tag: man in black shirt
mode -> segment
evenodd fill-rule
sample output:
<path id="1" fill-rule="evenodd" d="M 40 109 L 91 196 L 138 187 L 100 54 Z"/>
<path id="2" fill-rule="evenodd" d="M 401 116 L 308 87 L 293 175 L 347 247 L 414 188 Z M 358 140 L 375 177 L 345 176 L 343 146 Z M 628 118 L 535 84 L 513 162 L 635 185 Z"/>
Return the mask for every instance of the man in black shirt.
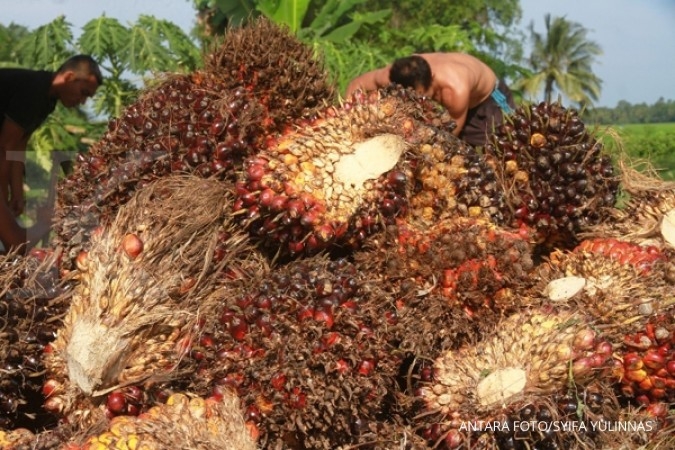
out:
<path id="1" fill-rule="evenodd" d="M 5 251 L 20 247 L 24 251 L 33 246 L 49 231 L 51 211 L 40 211 L 36 226 L 24 230 L 15 219 L 23 212 L 24 206 L 23 182 L 25 153 L 28 140 L 32 134 L 54 110 L 58 100 L 66 107 L 77 107 L 93 96 L 103 80 L 98 64 L 88 55 L 78 55 L 68 59 L 56 72 L 31 70 L 15 68 L 0 69 L 0 239 Z"/>

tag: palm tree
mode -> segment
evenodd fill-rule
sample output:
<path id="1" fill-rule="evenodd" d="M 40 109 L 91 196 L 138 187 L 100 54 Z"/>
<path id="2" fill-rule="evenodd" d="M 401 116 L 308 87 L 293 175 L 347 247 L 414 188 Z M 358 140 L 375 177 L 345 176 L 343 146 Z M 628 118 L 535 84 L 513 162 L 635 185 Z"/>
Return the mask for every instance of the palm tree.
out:
<path id="1" fill-rule="evenodd" d="M 589 106 L 598 99 L 601 89 L 601 80 L 592 72 L 592 66 L 597 56 L 602 54 L 602 50 L 598 44 L 587 39 L 587 30 L 581 24 L 569 21 L 562 17 L 551 18 L 550 13 L 545 16 L 546 35 L 535 32 L 533 22 L 529 27 L 533 46 L 530 58 L 527 62 L 532 70 L 532 76 L 517 81 L 514 87 L 532 96 L 536 96 L 543 89 L 545 101 L 551 102 L 554 91 L 554 87 L 561 93 L 572 101 L 585 106 Z"/>

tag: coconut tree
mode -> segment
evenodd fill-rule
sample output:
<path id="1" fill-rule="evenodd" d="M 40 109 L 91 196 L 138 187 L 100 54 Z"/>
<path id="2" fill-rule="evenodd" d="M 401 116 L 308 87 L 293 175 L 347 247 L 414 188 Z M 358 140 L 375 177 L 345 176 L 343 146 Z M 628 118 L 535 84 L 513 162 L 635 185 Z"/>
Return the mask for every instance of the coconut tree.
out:
<path id="1" fill-rule="evenodd" d="M 592 66 L 596 61 L 596 57 L 602 54 L 601 46 L 587 38 L 588 30 L 578 23 L 569 21 L 563 17 L 552 18 L 549 13 L 545 17 L 546 34 L 540 34 L 534 30 L 534 22 L 529 27 L 532 43 L 532 51 L 527 63 L 532 71 L 531 76 L 521 79 L 514 83 L 514 88 L 521 89 L 526 95 L 535 96 L 543 90 L 544 100 L 550 102 L 556 90 L 573 102 L 583 105 L 592 105 L 593 101 L 597 101 L 601 90 L 601 80 L 592 72 Z"/>

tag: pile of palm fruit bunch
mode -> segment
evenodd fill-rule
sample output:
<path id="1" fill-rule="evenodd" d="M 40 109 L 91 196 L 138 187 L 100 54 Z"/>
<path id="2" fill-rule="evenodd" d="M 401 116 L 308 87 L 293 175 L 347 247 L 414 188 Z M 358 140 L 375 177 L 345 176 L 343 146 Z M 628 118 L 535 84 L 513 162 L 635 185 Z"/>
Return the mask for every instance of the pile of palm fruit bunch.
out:
<path id="1" fill-rule="evenodd" d="M 603 152 L 603 144 L 587 129 L 576 110 L 566 108 L 558 102 L 533 104 L 519 106 L 494 132 L 485 148 L 486 155 L 493 161 L 506 199 L 505 224 L 514 227 L 525 225 L 533 230 L 538 242 L 545 248 L 568 246 L 576 241 L 579 231 L 600 222 L 603 217 L 603 209 L 615 206 L 618 182 L 610 156 Z"/>
<path id="2" fill-rule="evenodd" d="M 287 126 L 289 120 L 310 117 L 314 111 L 333 99 L 334 92 L 321 65 L 313 55 L 313 49 L 303 44 L 285 30 L 264 19 L 259 19 L 249 26 L 232 30 L 224 36 L 224 44 L 217 47 L 206 57 L 204 69 L 188 74 L 168 74 L 143 91 L 137 100 L 126 108 L 120 116 L 109 121 L 107 133 L 74 163 L 74 173 L 61 182 L 55 216 L 56 243 L 66 250 L 62 264 L 70 269 L 79 250 L 85 248 L 92 230 L 113 219 L 117 209 L 128 200 L 136 188 L 173 172 L 195 173 L 204 177 L 224 178 L 233 175 L 245 157 L 255 152 L 265 138 Z"/>
<path id="3" fill-rule="evenodd" d="M 44 306 L 28 291 L 30 303 L 49 308 L 27 323 L 28 311 L 0 315 L 14 330 L 49 328 L 45 342 L 18 338 L 0 327 L 0 339 L 12 338 L 1 363 L 16 364 L 16 355 L 38 354 L 40 376 L 31 379 L 25 363 L 0 392 L 16 404 L 18 377 L 37 394 L 26 402 L 43 415 L 43 427 L 18 421 L 15 408 L 2 417 L 0 443 L 7 449 L 234 448 L 291 449 L 534 449 L 611 448 L 621 438 L 591 424 L 653 420 L 654 432 L 639 435 L 642 445 L 665 442 L 672 424 L 673 292 L 672 188 L 644 178 L 637 185 L 615 175 L 612 161 L 575 112 L 555 103 L 521 106 L 494 132 L 483 152 L 452 136 L 448 113 L 414 92 L 394 86 L 336 101 L 334 92 L 310 48 L 263 19 L 228 32 L 222 45 L 208 56 L 204 71 L 163 77 L 111 122 L 107 134 L 77 161 L 75 172 L 59 185 L 55 254 L 63 257 L 51 286 L 69 283 Z M 630 197 L 624 210 L 614 205 L 622 187 Z M 18 311 L 9 290 L 1 299 L 7 310 Z M 11 272 L 17 287 L 24 287 L 20 272 Z"/>
<path id="4" fill-rule="evenodd" d="M 59 327 L 59 318 L 67 311 L 68 303 L 58 298 L 59 294 L 68 290 L 68 283 L 59 281 L 57 255 L 42 249 L 36 249 L 25 255 L 16 253 L 0 256 L 0 429 L 16 426 L 31 427 L 39 427 L 42 422 L 49 424 L 51 419 L 41 407 L 45 367 L 42 355 L 53 340 Z"/>

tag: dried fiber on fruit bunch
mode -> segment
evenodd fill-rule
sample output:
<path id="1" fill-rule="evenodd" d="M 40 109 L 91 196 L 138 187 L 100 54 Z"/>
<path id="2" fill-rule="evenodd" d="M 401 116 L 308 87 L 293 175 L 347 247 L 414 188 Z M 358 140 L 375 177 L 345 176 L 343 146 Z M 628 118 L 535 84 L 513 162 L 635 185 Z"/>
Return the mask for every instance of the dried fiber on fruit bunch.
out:
<path id="1" fill-rule="evenodd" d="M 644 408 L 645 412 L 662 422 L 666 421 L 670 409 L 675 402 L 675 309 L 671 308 L 667 313 L 652 317 L 641 330 L 625 335 L 622 344 L 615 350 L 614 369 L 614 376 L 617 380 L 622 397 L 637 406 Z M 675 424 L 671 413 L 671 426 Z"/>
<path id="2" fill-rule="evenodd" d="M 574 250 L 557 250 L 551 253 L 546 261 L 538 267 L 535 275 L 539 282 L 535 289 L 545 299 L 559 305 L 566 305 L 584 310 L 593 320 L 595 324 L 612 343 L 622 340 L 624 333 L 641 329 L 650 317 L 671 309 L 675 302 L 672 296 L 673 283 L 667 279 L 666 272 L 670 266 L 666 255 L 656 247 L 640 245 L 612 238 L 583 240 Z"/>
<path id="3" fill-rule="evenodd" d="M 54 427 L 41 431 L 32 431 L 26 428 L 17 428 L 9 430 L 4 430 L 0 429 L 0 448 L 4 450 L 61 450 L 68 449 L 67 442 L 80 431 L 75 429 L 71 424 L 60 423 Z"/>
<path id="4" fill-rule="evenodd" d="M 539 241 L 546 246 L 566 247 L 573 244 L 577 233 L 588 227 L 601 221 L 605 215 L 604 208 L 615 206 L 618 184 L 610 157 L 603 150 L 603 146 L 586 128 L 575 109 L 567 109 L 557 102 L 537 104 L 519 106 L 491 135 L 485 149 L 486 155 L 493 161 L 501 187 L 504 191 L 506 207 L 504 211 L 506 224 L 516 227 L 523 225 L 533 228 Z"/>
<path id="5" fill-rule="evenodd" d="M 497 213 L 500 195 L 487 167 L 484 181 L 476 174 L 483 168 L 478 154 L 455 137 L 431 124 L 443 121 L 444 113 L 435 109 L 431 102 L 404 88 L 390 87 L 367 93 L 356 92 L 344 105 L 327 107 L 313 122 L 300 124 L 296 129 L 270 140 L 266 149 L 245 161 L 243 178 L 238 181 L 235 208 L 246 221 L 247 228 L 267 246 L 289 255 L 314 254 L 329 247 L 358 248 L 366 238 L 395 217 L 410 213 L 430 221 L 444 216 L 473 214 L 489 216 Z"/>
<path id="6" fill-rule="evenodd" d="M 49 424 L 51 420 L 42 408 L 43 397 L 41 391 L 44 375 L 43 353 L 53 339 L 68 305 L 67 299 L 62 294 L 68 290 L 68 283 L 59 279 L 58 262 L 58 255 L 47 249 L 34 249 L 27 255 L 14 254 L 0 255 L 0 429 L 11 429 L 17 427 L 22 427 L 34 430 Z"/>
<path id="7" fill-rule="evenodd" d="M 396 350 L 387 346 L 385 336 L 390 319 L 381 311 L 380 299 L 369 295 L 363 275 L 346 259 L 329 260 L 325 255 L 316 255 L 277 266 L 266 275 L 243 287 L 238 295 L 220 291 L 213 292 L 222 305 L 218 324 L 206 325 L 200 343 L 188 355 L 198 361 L 200 367 L 192 376 L 191 391 L 208 395 L 235 388 L 241 400 L 247 422 L 259 430 L 261 448 L 312 449 L 330 449 L 367 442 L 378 429 L 378 420 L 386 420 L 389 409 L 394 407 L 393 395 L 399 362 Z"/>
<path id="8" fill-rule="evenodd" d="M 605 221 L 591 228 L 584 234 L 588 237 L 613 237 L 638 243 L 647 243 L 661 246 L 665 248 L 675 249 L 675 182 L 664 181 L 651 171 L 639 171 L 622 161 L 620 166 L 621 174 L 621 191 L 627 198 L 621 207 L 611 208 Z"/>
<path id="9" fill-rule="evenodd" d="M 601 375 L 611 356 L 611 345 L 601 339 L 585 316 L 579 313 L 541 308 L 532 308 L 514 314 L 502 320 L 491 335 L 476 343 L 468 344 L 457 350 L 448 351 L 435 360 L 432 381 L 421 386 L 419 396 L 426 404 L 427 414 L 420 414 L 420 425 L 426 423 L 427 427 L 437 423 L 441 428 L 440 432 L 447 434 L 446 442 L 451 448 L 472 437 L 460 430 L 462 422 L 478 421 L 491 422 L 510 409 L 542 400 L 551 395 L 563 393 L 571 383 L 579 387 L 588 385 Z"/>
<path id="10" fill-rule="evenodd" d="M 321 59 L 317 58 L 314 47 L 299 40 L 288 28 L 279 25 L 264 17 L 259 17 L 242 27 L 230 27 L 224 36 L 221 44 L 210 52 L 205 62 L 206 71 L 212 72 L 232 81 L 254 93 L 257 99 L 269 114 L 275 131 L 286 125 L 290 119 L 309 118 L 318 109 L 335 100 L 335 86 L 329 82 L 328 74 Z"/>
<path id="11" fill-rule="evenodd" d="M 669 422 L 663 423 L 654 418 L 650 413 L 643 408 L 630 405 L 620 409 L 618 418 L 614 421 L 597 423 L 597 428 L 603 430 L 600 443 L 603 449 L 639 449 L 650 450 L 675 448 L 675 422 L 671 413 Z"/>
<path id="12" fill-rule="evenodd" d="M 170 377 L 179 360 L 183 341 L 192 339 L 191 331 L 202 315 L 208 315 L 218 305 L 207 302 L 207 297 L 227 273 L 245 273 L 259 265 L 245 235 L 232 226 L 229 214 L 232 197 L 230 184 L 213 179 L 176 175 L 157 181 L 140 190 L 120 209 L 114 222 L 95 236 L 89 252 L 83 252 L 77 257 L 79 282 L 74 290 L 70 307 L 47 360 L 51 378 L 44 385 L 49 394 L 44 406 L 49 411 L 73 417 L 73 421 L 85 420 L 91 406 L 103 402 L 102 395 L 119 387 L 145 381 L 152 377 Z"/>
<path id="13" fill-rule="evenodd" d="M 183 449 L 206 450 L 256 450 L 255 440 L 245 425 L 237 397 L 229 391 L 218 397 L 201 398 L 180 393 L 172 394 L 165 403 L 154 406 L 139 416 L 118 416 L 113 419 L 105 431 L 87 438 L 80 446 L 76 437 L 68 448 L 72 450 L 102 450 L 106 449 L 165 450 Z"/>
<path id="14" fill-rule="evenodd" d="M 356 253 L 355 257 L 362 269 L 382 278 L 392 287 L 408 280 L 413 280 L 424 294 L 437 292 L 446 298 L 447 305 L 462 307 L 468 316 L 480 315 L 484 309 L 510 310 L 521 307 L 520 300 L 513 295 L 513 290 L 530 284 L 529 275 L 534 265 L 532 258 L 533 247 L 527 234 L 501 228 L 484 219 L 457 217 L 438 221 L 433 225 L 400 219 L 390 226 L 377 242 L 373 241 L 364 251 Z"/>
<path id="15" fill-rule="evenodd" d="M 208 58 L 205 69 L 189 74 L 171 74 L 160 78 L 118 117 L 109 121 L 107 134 L 86 153 L 78 156 L 73 173 L 60 184 L 55 223 L 56 241 L 67 250 L 65 264 L 71 264 L 80 249 L 87 247 L 91 230 L 113 219 L 118 208 L 127 201 L 135 190 L 148 182 L 175 172 L 190 172 L 200 176 L 221 178 L 234 175 L 244 158 L 255 153 L 267 136 L 281 131 L 289 121 L 310 115 L 334 96 L 326 74 L 315 59 L 312 48 L 265 19 L 260 19 L 245 27 L 233 28 Z"/>

